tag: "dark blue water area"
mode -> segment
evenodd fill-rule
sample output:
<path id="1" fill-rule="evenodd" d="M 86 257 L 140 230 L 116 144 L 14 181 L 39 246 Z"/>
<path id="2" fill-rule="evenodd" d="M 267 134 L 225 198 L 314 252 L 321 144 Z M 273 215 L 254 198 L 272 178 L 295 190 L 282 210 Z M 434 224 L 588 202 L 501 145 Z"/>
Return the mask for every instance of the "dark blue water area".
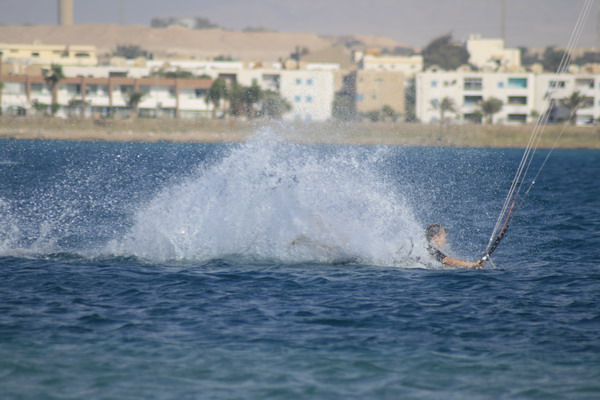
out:
<path id="1" fill-rule="evenodd" d="M 0 148 L 0 398 L 5 399 L 507 399 L 592 399 L 600 397 L 600 152 L 592 150 L 554 150 L 493 258 L 496 268 L 462 270 L 363 264 L 342 265 L 245 259 L 243 254 L 210 259 L 156 259 L 106 253 L 103 246 L 129 232 L 140 209 L 167 188 L 191 178 L 217 163 L 239 145 L 154 143 L 148 144 L 24 141 L 2 140 Z M 512 149 L 385 148 L 351 148 L 357 162 L 377 152 L 377 180 L 402 196 L 422 226 L 438 221 L 447 227 L 452 252 L 473 259 L 482 254 L 523 151 Z M 309 146 L 302 150 L 320 160 L 347 150 L 345 146 Z M 547 153 L 544 149 L 531 167 L 535 172 Z M 346 190 L 343 181 L 331 194 Z M 244 205 L 244 197 L 231 202 Z"/>

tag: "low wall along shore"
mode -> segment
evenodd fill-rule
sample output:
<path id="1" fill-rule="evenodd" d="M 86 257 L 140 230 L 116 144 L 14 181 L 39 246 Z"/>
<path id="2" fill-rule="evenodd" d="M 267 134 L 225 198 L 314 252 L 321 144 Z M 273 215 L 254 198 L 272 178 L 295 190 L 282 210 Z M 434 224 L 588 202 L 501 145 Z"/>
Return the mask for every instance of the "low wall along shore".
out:
<path id="1" fill-rule="evenodd" d="M 319 123 L 295 123 L 230 120 L 200 120 L 196 121 L 147 119 L 129 120 L 78 120 L 54 118 L 0 117 L 0 138 L 60 140 L 131 141 L 216 142 L 238 142 L 246 139 L 262 129 L 269 127 L 288 140 L 309 143 L 336 143 L 370 145 L 400 145 L 474 147 L 526 147 L 533 129 L 532 125 L 507 126 L 479 125 L 449 125 L 394 123 L 341 123 L 337 122 Z M 538 147 L 549 148 L 555 146 L 559 148 L 589 148 L 600 149 L 600 129 L 596 127 L 581 127 L 562 125 L 546 125 Z M 563 132 L 559 142 L 555 140 Z"/>

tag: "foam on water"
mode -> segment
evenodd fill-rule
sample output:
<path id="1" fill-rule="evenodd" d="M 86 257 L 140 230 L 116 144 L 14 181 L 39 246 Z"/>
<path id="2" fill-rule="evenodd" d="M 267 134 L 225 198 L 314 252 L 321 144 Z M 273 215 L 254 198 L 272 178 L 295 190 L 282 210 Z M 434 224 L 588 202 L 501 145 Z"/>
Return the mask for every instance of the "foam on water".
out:
<path id="1" fill-rule="evenodd" d="M 354 259 L 360 262 L 380 265 L 409 264 L 424 246 L 422 242 L 421 227 L 404 199 L 385 179 L 380 164 L 387 154 L 386 148 L 365 152 L 364 148 L 354 147 L 300 145 L 284 141 L 271 131 L 263 131 L 249 141 L 234 148 L 221 160 L 210 166 L 200 168 L 188 179 L 165 189 L 136 213 L 132 227 L 123 237 L 110 242 L 104 251 L 118 255 L 131 255 L 152 260 L 201 260 L 229 257 L 241 257 L 246 261 L 297 262 L 333 262 Z"/>

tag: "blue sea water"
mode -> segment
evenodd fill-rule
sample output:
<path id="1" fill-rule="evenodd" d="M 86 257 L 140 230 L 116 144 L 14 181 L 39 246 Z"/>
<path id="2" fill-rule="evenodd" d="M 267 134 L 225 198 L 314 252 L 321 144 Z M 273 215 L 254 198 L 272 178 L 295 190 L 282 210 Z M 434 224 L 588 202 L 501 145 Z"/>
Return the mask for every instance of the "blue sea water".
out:
<path id="1" fill-rule="evenodd" d="M 0 140 L 0 399 L 600 399 L 600 152 L 596 150 L 555 150 L 493 258 L 495 265 L 482 270 L 443 269 L 427 261 L 422 228 L 437 221 L 448 229 L 449 254 L 469 260 L 481 257 L 523 150 L 303 145 L 286 142 L 273 133 L 264 133 L 243 144 L 114 143 Z M 531 168 L 535 171 L 548 151 L 540 149 Z"/>

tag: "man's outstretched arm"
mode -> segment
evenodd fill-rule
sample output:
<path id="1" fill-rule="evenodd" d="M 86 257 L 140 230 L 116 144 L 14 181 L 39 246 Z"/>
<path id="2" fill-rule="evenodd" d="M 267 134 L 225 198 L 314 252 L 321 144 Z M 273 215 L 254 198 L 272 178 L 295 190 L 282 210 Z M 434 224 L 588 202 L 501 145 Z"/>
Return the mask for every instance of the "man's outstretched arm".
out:
<path id="1" fill-rule="evenodd" d="M 470 262 L 461 260 L 446 256 L 446 257 L 443 258 L 442 263 L 445 265 L 453 267 L 458 267 L 476 269 L 483 269 L 483 260 L 479 260 L 476 262 Z"/>

